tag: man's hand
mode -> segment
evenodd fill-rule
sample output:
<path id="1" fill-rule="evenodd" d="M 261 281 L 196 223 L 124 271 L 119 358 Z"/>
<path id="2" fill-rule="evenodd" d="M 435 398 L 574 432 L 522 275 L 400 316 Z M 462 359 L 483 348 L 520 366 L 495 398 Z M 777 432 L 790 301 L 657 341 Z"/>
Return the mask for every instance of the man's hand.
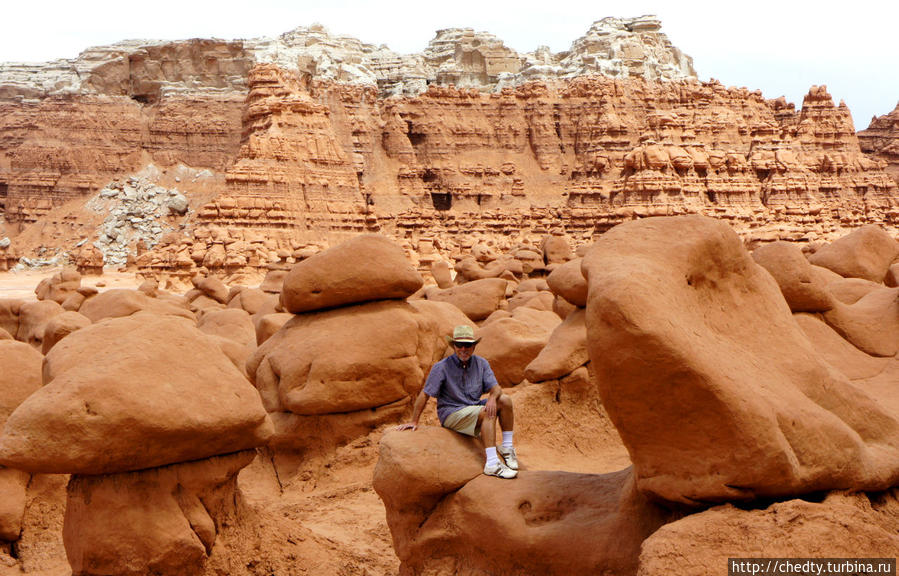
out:
<path id="1" fill-rule="evenodd" d="M 485 408 L 486 416 L 491 419 L 495 418 L 497 413 L 497 405 L 496 398 L 491 395 L 488 399 L 486 403 Z"/>
<path id="2" fill-rule="evenodd" d="M 407 423 L 397 426 L 396 430 L 401 431 L 409 429 L 413 430 L 413 431 L 417 430 L 417 424 L 413 423 Z"/>

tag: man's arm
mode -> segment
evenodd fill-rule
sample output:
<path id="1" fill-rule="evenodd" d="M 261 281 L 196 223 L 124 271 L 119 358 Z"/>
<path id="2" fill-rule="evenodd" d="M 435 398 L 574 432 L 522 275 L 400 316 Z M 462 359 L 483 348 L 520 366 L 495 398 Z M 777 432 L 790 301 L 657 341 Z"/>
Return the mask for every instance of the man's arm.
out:
<path id="1" fill-rule="evenodd" d="M 422 390 L 417 397 L 414 404 L 412 418 L 410 422 L 398 426 L 396 430 L 401 430 L 412 429 L 413 431 L 417 429 L 420 417 L 430 397 Z"/>

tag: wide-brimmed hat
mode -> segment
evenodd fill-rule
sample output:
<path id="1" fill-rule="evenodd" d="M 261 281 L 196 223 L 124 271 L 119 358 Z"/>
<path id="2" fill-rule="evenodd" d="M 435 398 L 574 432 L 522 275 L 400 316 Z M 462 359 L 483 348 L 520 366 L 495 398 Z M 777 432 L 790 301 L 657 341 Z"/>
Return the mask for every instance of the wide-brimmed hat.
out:
<path id="1" fill-rule="evenodd" d="M 475 339 L 473 327 L 466 325 L 459 325 L 454 328 L 452 337 L 446 336 L 445 338 L 448 344 L 452 345 L 455 344 L 477 344 L 482 339 L 480 338 Z"/>

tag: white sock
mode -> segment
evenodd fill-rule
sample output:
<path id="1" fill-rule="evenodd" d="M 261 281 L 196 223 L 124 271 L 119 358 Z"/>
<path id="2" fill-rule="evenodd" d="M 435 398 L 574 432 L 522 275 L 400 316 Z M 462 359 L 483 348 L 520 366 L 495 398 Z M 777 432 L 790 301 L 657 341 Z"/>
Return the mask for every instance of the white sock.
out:
<path id="1" fill-rule="evenodd" d="M 486 456 L 487 460 L 486 464 L 489 466 L 494 466 L 499 463 L 497 453 L 496 446 L 486 447 Z"/>
<path id="2" fill-rule="evenodd" d="M 502 431 L 502 448 L 513 448 L 513 431 Z"/>

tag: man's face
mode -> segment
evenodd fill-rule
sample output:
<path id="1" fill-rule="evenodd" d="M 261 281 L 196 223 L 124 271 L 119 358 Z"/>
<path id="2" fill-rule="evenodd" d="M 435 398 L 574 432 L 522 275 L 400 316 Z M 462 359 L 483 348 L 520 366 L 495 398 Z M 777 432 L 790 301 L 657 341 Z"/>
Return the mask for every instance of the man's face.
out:
<path id="1" fill-rule="evenodd" d="M 462 362 L 466 362 L 470 359 L 472 355 L 474 350 L 475 344 L 463 343 L 454 343 L 453 345 L 456 354 Z"/>

